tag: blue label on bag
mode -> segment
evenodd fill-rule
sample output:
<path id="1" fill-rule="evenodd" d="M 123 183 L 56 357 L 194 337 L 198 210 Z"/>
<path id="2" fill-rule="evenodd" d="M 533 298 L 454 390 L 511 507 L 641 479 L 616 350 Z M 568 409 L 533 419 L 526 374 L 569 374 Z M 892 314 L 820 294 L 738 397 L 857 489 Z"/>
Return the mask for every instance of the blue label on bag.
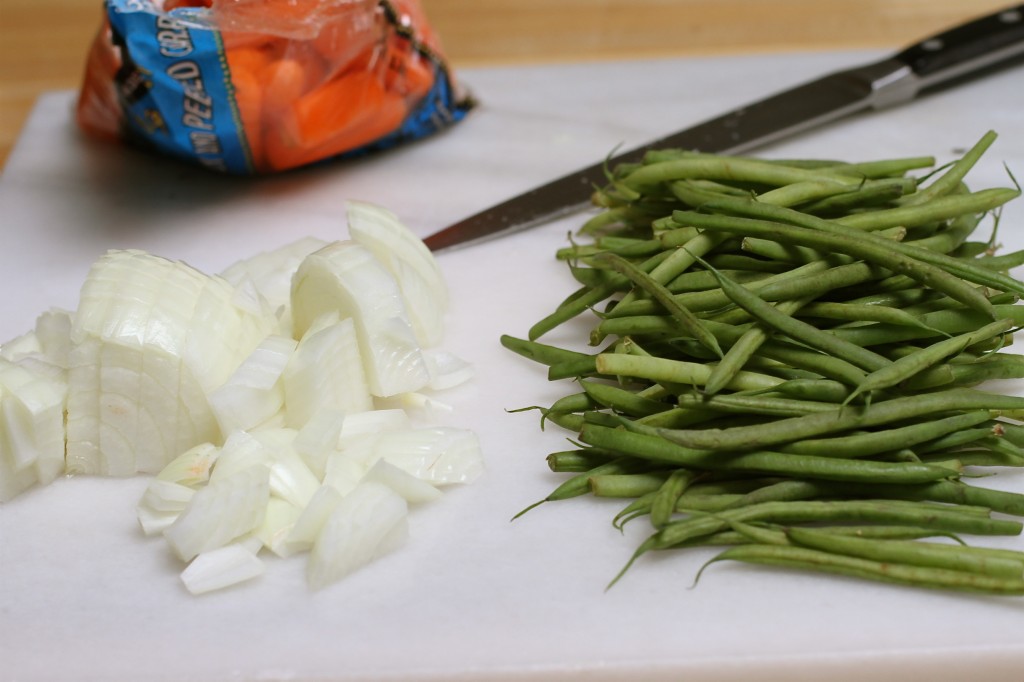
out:
<path id="1" fill-rule="evenodd" d="M 167 154 L 193 161 L 215 170 L 231 173 L 250 173 L 252 169 L 245 139 L 235 107 L 218 32 L 159 10 L 149 2 L 137 0 L 108 0 L 107 6 L 114 44 L 122 47 L 123 66 L 117 75 L 117 84 L 127 126 L 131 135 Z"/>
<path id="2" fill-rule="evenodd" d="M 157 151 L 227 173 L 248 174 L 267 170 L 256 166 L 240 117 L 220 31 L 206 9 L 185 7 L 165 12 L 152 0 L 105 0 L 113 44 L 121 49 L 122 66 L 114 78 L 124 118 L 125 136 Z M 413 41 L 421 59 L 429 60 L 435 79 L 430 93 L 412 107 L 400 127 L 357 149 L 344 151 L 337 156 L 350 157 L 424 137 L 461 120 L 474 103 L 467 98 L 458 98 L 442 58 L 417 44 L 410 32 L 404 36 Z M 379 4 L 394 31 L 408 31 L 387 0 L 380 0 Z M 249 134 L 260 135 L 257 129 Z"/>

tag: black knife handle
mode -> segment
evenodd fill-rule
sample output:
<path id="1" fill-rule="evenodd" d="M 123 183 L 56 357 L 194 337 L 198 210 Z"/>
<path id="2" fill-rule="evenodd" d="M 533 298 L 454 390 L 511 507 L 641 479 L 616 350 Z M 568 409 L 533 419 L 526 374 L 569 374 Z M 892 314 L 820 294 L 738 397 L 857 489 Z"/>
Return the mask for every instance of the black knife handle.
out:
<path id="1" fill-rule="evenodd" d="M 998 64 L 1007 60 L 1024 55 L 1024 4 L 1019 4 L 980 18 L 925 39 L 907 48 L 895 55 L 895 59 L 907 65 L 918 77 L 920 89 L 926 89 Z"/>

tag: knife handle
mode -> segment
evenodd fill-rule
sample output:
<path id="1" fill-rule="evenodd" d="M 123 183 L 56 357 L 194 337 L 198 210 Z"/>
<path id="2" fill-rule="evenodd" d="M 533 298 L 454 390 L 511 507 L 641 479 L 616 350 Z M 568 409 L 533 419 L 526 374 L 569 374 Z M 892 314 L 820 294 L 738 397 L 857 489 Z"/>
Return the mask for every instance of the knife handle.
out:
<path id="1" fill-rule="evenodd" d="M 909 67 L 917 77 L 919 89 L 923 90 L 981 70 L 1017 56 L 1024 55 L 1024 4 L 1009 7 L 1000 11 L 977 19 L 925 39 L 896 54 L 894 58 Z"/>

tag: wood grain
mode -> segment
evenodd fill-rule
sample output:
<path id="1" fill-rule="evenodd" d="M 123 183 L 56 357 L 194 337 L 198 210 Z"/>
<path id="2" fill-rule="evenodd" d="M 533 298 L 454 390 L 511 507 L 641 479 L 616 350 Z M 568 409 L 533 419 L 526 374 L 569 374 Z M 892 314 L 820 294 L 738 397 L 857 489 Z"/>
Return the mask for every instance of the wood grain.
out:
<path id="1" fill-rule="evenodd" d="M 714 54 L 896 47 L 967 18 L 1007 6 L 1006 0 L 675 0 L 421 0 L 455 68 L 482 65 Z M 0 0 L 0 167 L 5 162 L 37 97 L 46 90 L 78 88 L 86 50 L 100 22 L 100 0 Z"/>

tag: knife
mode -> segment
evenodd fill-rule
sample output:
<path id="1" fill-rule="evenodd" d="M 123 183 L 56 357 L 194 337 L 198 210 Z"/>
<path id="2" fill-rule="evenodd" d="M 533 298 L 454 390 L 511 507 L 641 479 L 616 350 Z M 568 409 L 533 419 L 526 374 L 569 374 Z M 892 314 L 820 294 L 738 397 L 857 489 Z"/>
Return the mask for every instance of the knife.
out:
<path id="1" fill-rule="evenodd" d="M 978 76 L 1024 56 L 1024 4 L 1019 4 L 968 22 L 922 40 L 881 61 L 830 74 L 727 113 L 696 126 L 653 141 L 557 179 L 466 218 L 426 238 L 424 243 L 434 252 L 475 244 L 536 226 L 577 212 L 589 206 L 593 188 L 605 183 L 605 168 L 614 164 L 639 161 L 649 149 L 679 148 L 711 153 L 738 153 L 867 109 L 879 109 L 911 101 L 920 94 Z"/>

